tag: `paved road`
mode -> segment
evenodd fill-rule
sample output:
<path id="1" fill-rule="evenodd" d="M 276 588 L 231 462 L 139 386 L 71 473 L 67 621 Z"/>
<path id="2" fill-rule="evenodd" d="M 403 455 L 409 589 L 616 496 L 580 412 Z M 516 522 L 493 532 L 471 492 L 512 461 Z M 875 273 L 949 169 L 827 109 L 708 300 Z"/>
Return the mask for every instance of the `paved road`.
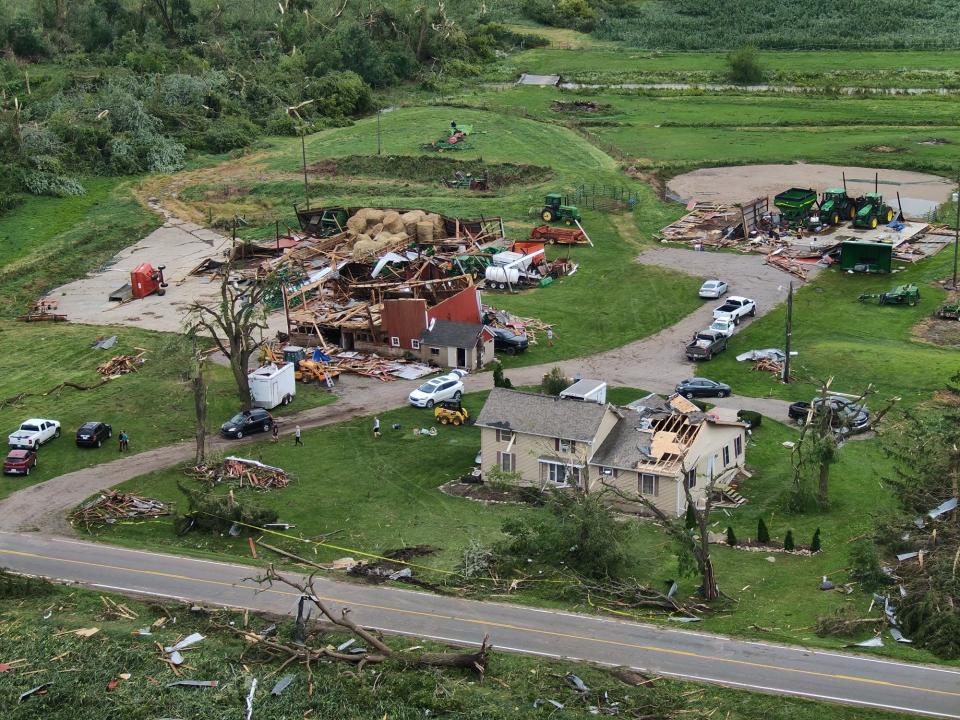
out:
<path id="1" fill-rule="evenodd" d="M 855 655 L 770 644 L 604 618 L 490 602 L 478 602 L 402 590 L 317 579 L 315 587 L 318 595 L 335 607 L 351 606 L 355 620 L 390 633 L 423 637 L 456 644 L 479 644 L 486 633 L 496 649 L 554 658 L 570 658 L 614 666 L 626 666 L 663 675 L 754 690 L 946 718 L 960 718 L 960 671 Z M 62 538 L 0 533 L 0 564 L 19 571 L 131 594 L 148 595 L 291 615 L 298 593 L 279 585 L 256 594 L 250 567 L 131 550 Z"/>

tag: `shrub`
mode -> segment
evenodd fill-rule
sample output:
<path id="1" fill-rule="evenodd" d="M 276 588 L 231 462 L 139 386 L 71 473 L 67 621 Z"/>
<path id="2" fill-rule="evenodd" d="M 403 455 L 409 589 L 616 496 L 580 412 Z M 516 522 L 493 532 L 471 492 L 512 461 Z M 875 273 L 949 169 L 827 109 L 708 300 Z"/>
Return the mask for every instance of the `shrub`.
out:
<path id="1" fill-rule="evenodd" d="M 757 536 L 757 540 L 759 543 L 766 544 L 770 542 L 770 537 L 768 529 L 763 518 L 758 518 Z"/>
<path id="2" fill-rule="evenodd" d="M 875 591 L 890 583 L 889 577 L 883 572 L 876 547 L 872 541 L 864 539 L 851 546 L 849 553 L 849 574 L 853 580 L 860 583 L 864 590 L 870 592 Z"/>
<path id="3" fill-rule="evenodd" d="M 190 488 L 179 482 L 178 487 L 188 498 L 188 513 L 175 516 L 175 528 L 179 534 L 191 529 L 205 530 L 213 532 L 227 532 L 235 522 L 258 527 L 276 521 L 278 516 L 276 511 L 258 505 L 248 499 L 239 497 L 238 492 L 227 495 Z M 242 531 L 250 530 L 241 526 Z"/>
<path id="4" fill-rule="evenodd" d="M 8 26 L 6 40 L 16 56 L 27 58 L 36 58 L 47 54 L 47 49 L 40 31 L 28 17 L 18 17 Z"/>
<path id="5" fill-rule="evenodd" d="M 512 388 L 512 383 L 509 378 L 505 378 L 502 366 L 498 361 L 494 366 L 493 373 L 494 387 L 507 388 Z"/>
<path id="6" fill-rule="evenodd" d="M 561 368 L 555 367 L 542 377 L 541 388 L 544 393 L 548 395 L 558 396 L 561 392 L 569 386 L 570 382 Z"/>
<path id="7" fill-rule="evenodd" d="M 728 70 L 728 77 L 730 81 L 739 84 L 754 84 L 760 82 L 763 78 L 763 69 L 757 57 L 756 48 L 745 46 L 729 53 L 726 59 Z"/>
<path id="8" fill-rule="evenodd" d="M 795 545 L 792 530 L 788 530 L 785 537 L 784 542 L 784 549 L 787 551 L 795 551 Z"/>
<path id="9" fill-rule="evenodd" d="M 258 129 L 251 121 L 238 117 L 225 117 L 214 121 L 211 125 L 203 134 L 203 145 L 206 150 L 215 153 L 221 153 L 247 146 L 258 136 Z"/>
<path id="10" fill-rule="evenodd" d="M 811 541 L 810 547 L 810 551 L 813 553 L 819 552 L 821 548 L 820 528 L 818 527 L 815 531 Z"/>
<path id="11" fill-rule="evenodd" d="M 317 113 L 326 117 L 348 117 L 371 111 L 374 105 L 370 88 L 357 73 L 350 71 L 328 73 L 308 84 L 306 91 L 307 96 L 313 99 Z"/>
<path id="12" fill-rule="evenodd" d="M 476 539 L 471 539 L 463 552 L 461 564 L 461 572 L 464 577 L 469 578 L 473 578 L 488 575 L 493 561 L 493 554 L 492 549 L 485 545 L 480 541 Z"/>
<path id="13" fill-rule="evenodd" d="M 688 529 L 696 529 L 698 525 L 695 511 L 692 503 L 688 503 L 686 510 L 685 517 L 685 527 Z"/>
<path id="14" fill-rule="evenodd" d="M 760 426 L 762 421 L 762 415 L 758 412 L 746 410 L 739 410 L 737 416 L 739 420 L 747 424 L 749 429 L 752 429 Z"/>
<path id="15" fill-rule="evenodd" d="M 728 526 L 726 530 L 726 541 L 729 546 L 733 547 L 737 545 L 737 539 L 734 533 L 732 526 Z"/>

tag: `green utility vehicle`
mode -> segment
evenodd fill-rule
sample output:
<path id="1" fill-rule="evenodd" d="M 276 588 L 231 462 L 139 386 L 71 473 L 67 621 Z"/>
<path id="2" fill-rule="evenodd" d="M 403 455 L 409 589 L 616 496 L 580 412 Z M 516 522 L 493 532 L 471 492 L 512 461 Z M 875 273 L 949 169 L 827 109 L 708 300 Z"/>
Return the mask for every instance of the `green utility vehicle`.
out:
<path id="1" fill-rule="evenodd" d="M 564 204 L 563 199 L 560 193 L 550 193 L 545 196 L 544 206 L 541 212 L 541 217 L 543 221 L 548 223 L 555 222 L 563 222 L 568 225 L 579 223 L 582 219 L 580 212 L 576 206 Z"/>
<path id="2" fill-rule="evenodd" d="M 844 188 L 827 188 L 821 198 L 819 208 L 821 219 L 832 225 L 837 225 L 846 220 L 853 220 L 856 215 L 856 200 L 848 195 Z"/>
<path id="3" fill-rule="evenodd" d="M 900 305 L 904 304 L 914 306 L 919 302 L 920 296 L 918 285 L 912 284 L 898 286 L 884 293 L 874 294 L 861 294 L 858 298 L 859 301 L 865 303 L 877 300 L 880 305 Z"/>
<path id="4" fill-rule="evenodd" d="M 817 204 L 817 193 L 813 189 L 791 188 L 774 196 L 774 203 L 791 228 L 807 227 L 812 208 Z"/>
<path id="5" fill-rule="evenodd" d="M 874 229 L 881 223 L 888 224 L 894 220 L 894 211 L 889 205 L 885 203 L 882 196 L 877 191 L 865 195 L 857 200 L 858 209 L 854 218 L 854 227 Z"/>

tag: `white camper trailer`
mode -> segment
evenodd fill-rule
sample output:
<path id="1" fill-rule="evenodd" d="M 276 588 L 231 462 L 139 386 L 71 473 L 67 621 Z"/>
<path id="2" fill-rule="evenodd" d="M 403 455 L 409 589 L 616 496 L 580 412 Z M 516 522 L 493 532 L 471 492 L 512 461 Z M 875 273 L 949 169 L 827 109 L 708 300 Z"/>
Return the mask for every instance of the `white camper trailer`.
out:
<path id="1" fill-rule="evenodd" d="M 248 375 L 252 400 L 255 407 L 270 409 L 274 408 L 281 404 L 285 405 L 291 402 L 296 393 L 295 372 L 293 363 L 288 362 L 277 365 L 272 363 L 259 368 Z"/>

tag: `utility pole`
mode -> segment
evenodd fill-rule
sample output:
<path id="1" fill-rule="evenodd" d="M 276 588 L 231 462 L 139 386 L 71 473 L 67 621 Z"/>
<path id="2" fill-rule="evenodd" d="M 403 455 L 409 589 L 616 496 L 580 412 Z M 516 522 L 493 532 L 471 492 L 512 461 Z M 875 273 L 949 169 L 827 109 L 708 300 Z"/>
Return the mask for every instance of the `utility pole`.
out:
<path id="1" fill-rule="evenodd" d="M 305 141 L 305 128 L 301 127 L 300 137 L 301 135 L 302 162 L 304 181 L 306 208 L 308 210 L 310 209 L 307 170 L 306 164 Z"/>
<path id="2" fill-rule="evenodd" d="M 382 151 L 381 136 L 381 110 L 382 109 L 378 108 L 377 113 L 377 155 L 380 156 Z"/>
<path id="3" fill-rule="evenodd" d="M 783 368 L 782 382 L 786 384 L 790 383 L 790 366 L 792 330 L 793 285 L 791 280 L 789 286 L 786 307 L 785 342 L 785 356 Z"/>
<path id="4" fill-rule="evenodd" d="M 953 269 L 951 289 L 956 290 L 957 286 L 958 260 L 958 244 L 960 244 L 960 170 L 958 170 L 957 182 L 956 209 L 955 242 L 954 246 Z"/>

